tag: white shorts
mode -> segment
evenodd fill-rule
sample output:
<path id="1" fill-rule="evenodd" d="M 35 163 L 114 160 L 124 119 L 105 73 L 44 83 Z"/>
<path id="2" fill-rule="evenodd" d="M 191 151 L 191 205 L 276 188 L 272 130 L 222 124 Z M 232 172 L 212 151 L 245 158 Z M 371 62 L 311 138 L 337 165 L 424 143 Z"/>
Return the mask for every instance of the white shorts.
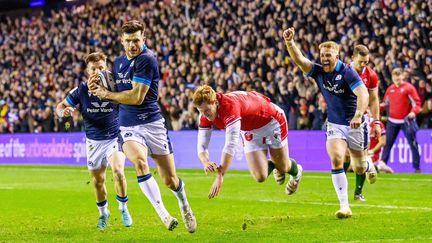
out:
<path id="1" fill-rule="evenodd" d="M 87 166 L 89 170 L 95 170 L 100 169 L 102 166 L 106 168 L 109 164 L 108 159 L 114 152 L 119 151 L 118 138 L 107 140 L 94 140 L 86 138 L 87 160 Z"/>
<path id="2" fill-rule="evenodd" d="M 327 140 L 332 139 L 342 139 L 346 141 L 348 145 L 348 148 L 359 151 L 362 151 L 368 148 L 369 138 L 369 128 L 368 119 L 364 119 L 364 120 L 359 127 L 360 128 L 354 129 L 349 126 L 336 124 L 329 122 L 327 124 L 327 133 L 326 131 Z"/>
<path id="3" fill-rule="evenodd" d="M 130 141 L 135 141 L 147 147 L 149 154 L 162 155 L 167 155 L 172 153 L 172 145 L 169 139 L 167 130 L 164 123 L 165 120 L 163 118 L 156 121 L 140 125 L 127 127 L 120 126 L 120 132 L 123 142 Z"/>
<path id="4" fill-rule="evenodd" d="M 244 152 L 246 153 L 255 151 L 266 150 L 270 148 L 276 149 L 281 148 L 288 144 L 287 139 L 287 131 L 288 133 L 286 118 L 284 112 L 279 107 L 275 105 L 276 109 L 279 111 L 280 115 L 278 118 L 273 118 L 269 123 L 264 126 L 260 128 L 248 131 L 241 131 L 241 135 L 242 141 L 244 148 Z"/>

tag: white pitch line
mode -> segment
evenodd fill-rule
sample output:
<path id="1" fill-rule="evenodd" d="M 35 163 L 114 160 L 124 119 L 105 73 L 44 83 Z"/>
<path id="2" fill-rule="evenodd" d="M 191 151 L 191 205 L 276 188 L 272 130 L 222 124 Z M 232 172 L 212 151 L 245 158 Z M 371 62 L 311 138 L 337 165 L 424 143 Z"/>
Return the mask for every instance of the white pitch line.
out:
<path id="1" fill-rule="evenodd" d="M 10 190 L 15 189 L 15 187 L 9 186 L 0 186 L 0 190 Z"/>
<path id="2" fill-rule="evenodd" d="M 395 209 L 415 210 L 426 211 L 432 211 L 432 208 L 428 207 L 422 207 L 406 206 L 386 205 L 382 205 L 362 204 L 350 204 L 350 206 L 357 207 L 367 207 L 374 208 Z M 337 203 L 316 202 L 294 202 L 279 200 L 274 200 L 264 199 L 258 201 L 265 202 L 275 202 L 279 203 L 300 204 L 315 205 L 332 206 L 339 206 L 339 204 Z"/>

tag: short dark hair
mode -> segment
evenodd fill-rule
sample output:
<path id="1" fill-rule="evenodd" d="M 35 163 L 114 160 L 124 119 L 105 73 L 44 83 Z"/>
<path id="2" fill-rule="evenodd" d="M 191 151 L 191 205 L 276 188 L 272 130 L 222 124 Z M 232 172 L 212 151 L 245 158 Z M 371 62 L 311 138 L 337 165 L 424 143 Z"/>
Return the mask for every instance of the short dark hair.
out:
<path id="1" fill-rule="evenodd" d="M 134 32 L 141 31 L 144 35 L 145 29 L 144 24 L 141 22 L 137 20 L 132 20 L 123 24 L 121 28 L 121 34 L 125 34 L 124 33 L 129 34 L 136 33 Z"/>
<path id="2" fill-rule="evenodd" d="M 101 52 L 93 52 L 86 56 L 85 61 L 85 62 L 87 66 L 89 62 L 97 62 L 101 60 L 106 61 L 107 58 L 106 55 Z"/>
<path id="3" fill-rule="evenodd" d="M 359 54 L 359 55 L 364 56 L 368 55 L 369 53 L 369 49 L 364 45 L 356 45 L 354 48 L 353 56 L 355 56 Z"/>

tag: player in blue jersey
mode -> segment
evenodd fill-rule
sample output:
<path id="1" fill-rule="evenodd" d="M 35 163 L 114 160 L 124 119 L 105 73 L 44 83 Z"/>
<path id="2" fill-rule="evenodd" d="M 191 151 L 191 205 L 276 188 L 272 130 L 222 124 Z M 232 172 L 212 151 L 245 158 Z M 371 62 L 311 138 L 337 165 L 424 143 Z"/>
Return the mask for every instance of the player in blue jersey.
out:
<path id="1" fill-rule="evenodd" d="M 121 28 L 121 42 L 125 53 L 114 60 L 113 72 L 118 92 L 110 92 L 96 83 L 97 77 L 92 77 L 90 88 L 92 93 L 105 100 L 109 100 L 119 103 L 120 109 L 119 114 L 121 135 L 124 141 L 123 150 L 128 158 L 135 166 L 138 182 L 141 189 L 153 206 L 161 219 L 169 230 L 174 229 L 178 223 L 177 219 L 173 218 L 164 207 L 159 188 L 149 169 L 147 157 L 149 153 L 156 163 L 158 171 L 165 185 L 171 189 L 177 198 L 184 223 L 189 232 L 194 232 L 196 228 L 196 221 L 188 202 L 182 180 L 176 174 L 172 148 L 163 119 L 157 103 L 158 94 L 159 70 L 155 53 L 145 45 L 144 26 L 140 21 L 131 21 L 124 24 Z"/>
<path id="2" fill-rule="evenodd" d="M 78 107 L 83 116 L 86 136 L 87 162 L 88 168 L 93 179 L 93 183 L 95 188 L 97 204 L 100 214 L 97 225 L 98 228 L 103 229 L 107 226 L 107 220 L 110 214 L 108 209 L 107 194 L 105 184 L 105 174 L 108 163 L 111 165 L 115 184 L 116 198 L 119 203 L 119 208 L 123 225 L 127 227 L 132 226 L 132 219 L 128 211 L 126 204 L 128 200 L 126 179 L 124 175 L 124 171 L 125 155 L 119 151 L 118 144 L 119 127 L 118 110 L 118 105 L 105 101 L 100 100 L 99 98 L 89 93 L 87 83 L 83 82 L 73 89 L 69 93 L 65 99 L 57 105 L 56 111 L 59 117 L 66 117 L 71 115 Z M 86 72 L 88 76 L 96 74 L 100 71 L 106 69 L 106 56 L 102 53 L 96 52 L 89 54 L 86 58 Z"/>
<path id="3" fill-rule="evenodd" d="M 358 174 L 362 174 L 366 173 L 368 181 L 372 184 L 376 181 L 377 174 L 373 164 L 367 158 L 368 136 L 368 122 L 363 115 L 368 106 L 369 96 L 367 88 L 355 70 L 350 66 L 338 60 L 339 56 L 339 47 L 335 42 L 329 41 L 319 44 L 321 65 L 312 62 L 303 56 L 301 52 L 296 46 L 294 40 L 294 28 L 290 28 L 284 31 L 283 35 L 288 52 L 295 63 L 308 76 L 312 77 L 318 85 L 325 99 L 328 106 L 328 116 L 326 148 L 332 163 L 332 181 L 340 203 L 340 208 L 336 213 L 336 218 L 347 218 L 351 217 L 352 213 L 348 203 L 348 182 L 343 167 L 344 160 L 347 149 L 350 153 L 352 169 Z"/>

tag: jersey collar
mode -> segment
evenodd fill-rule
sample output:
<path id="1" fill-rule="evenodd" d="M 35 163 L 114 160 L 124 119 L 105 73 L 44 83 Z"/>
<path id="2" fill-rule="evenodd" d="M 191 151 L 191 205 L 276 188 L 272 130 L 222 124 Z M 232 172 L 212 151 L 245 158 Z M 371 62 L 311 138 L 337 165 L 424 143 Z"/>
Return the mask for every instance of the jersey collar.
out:
<path id="1" fill-rule="evenodd" d="M 336 64 L 335 71 L 338 72 L 339 72 L 342 67 L 342 61 L 338 60 Z"/>

